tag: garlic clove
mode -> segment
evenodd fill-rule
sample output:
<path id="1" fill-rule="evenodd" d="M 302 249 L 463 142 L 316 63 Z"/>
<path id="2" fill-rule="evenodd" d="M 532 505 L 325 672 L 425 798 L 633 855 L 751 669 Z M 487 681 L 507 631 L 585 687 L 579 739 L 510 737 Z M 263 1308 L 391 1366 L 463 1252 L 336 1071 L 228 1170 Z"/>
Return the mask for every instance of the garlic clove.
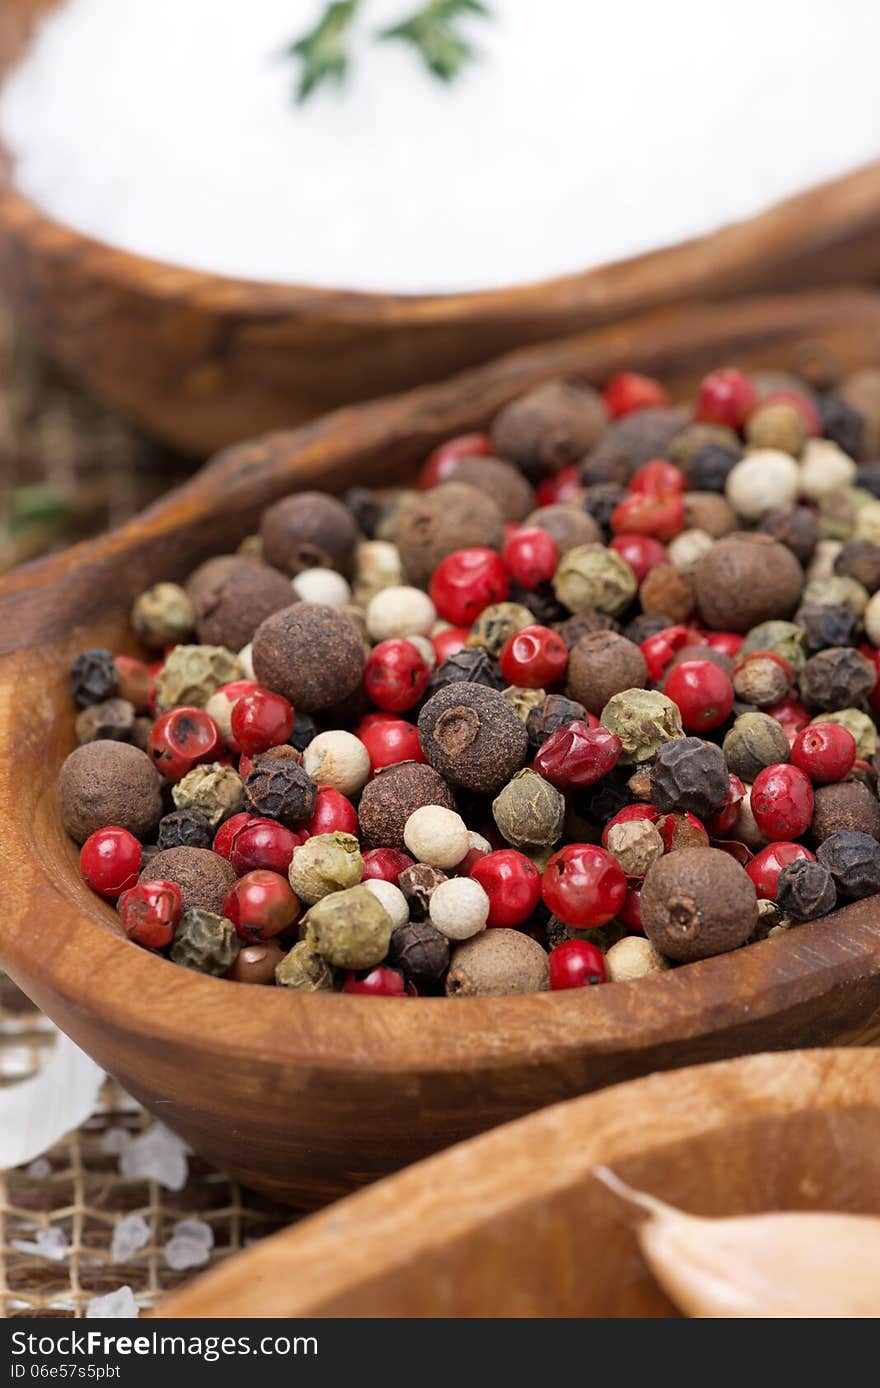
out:
<path id="1" fill-rule="evenodd" d="M 691 1216 L 627 1186 L 606 1168 L 598 1168 L 596 1175 L 622 1198 L 647 1213 L 636 1232 L 643 1255 L 664 1291 L 687 1316 L 698 1318 L 880 1318 L 880 1218 L 836 1213 L 792 1212 L 721 1218 Z"/>

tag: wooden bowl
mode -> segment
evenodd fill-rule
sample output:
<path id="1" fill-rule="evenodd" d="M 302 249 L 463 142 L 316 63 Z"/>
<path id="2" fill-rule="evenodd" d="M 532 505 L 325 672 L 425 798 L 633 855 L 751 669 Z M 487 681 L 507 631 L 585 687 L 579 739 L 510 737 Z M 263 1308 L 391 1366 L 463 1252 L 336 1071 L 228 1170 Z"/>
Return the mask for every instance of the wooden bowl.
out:
<path id="1" fill-rule="evenodd" d="M 609 1167 L 631 1185 L 696 1215 L 714 1216 L 800 1210 L 880 1215 L 880 1057 L 869 1051 L 829 1050 L 758 1056 L 645 1078 L 546 1110 L 454 1148 L 304 1221 L 224 1263 L 163 1302 L 153 1314 L 159 1318 L 492 1317 L 672 1317 L 678 1314 L 641 1259 L 630 1211 L 595 1175 L 596 1166 Z"/>
<path id="2" fill-rule="evenodd" d="M 185 486 L 123 529 L 8 576 L 0 585 L 0 792 L 5 817 L 0 838 L 0 961 L 53 1020 L 196 1149 L 245 1181 L 299 1204 L 317 1204 L 480 1131 L 566 1097 L 648 1072 L 750 1051 L 862 1039 L 880 1033 L 880 912 L 871 900 L 775 939 L 649 980 L 574 993 L 466 1000 L 381 1000 L 252 989 L 184 971 L 122 939 L 115 914 L 80 881 L 75 847 L 62 831 L 56 804 L 55 771 L 75 740 L 66 671 L 83 647 L 126 648 L 129 601 L 152 580 L 181 577 L 204 557 L 235 545 L 267 503 L 293 489 L 400 477 L 436 443 L 463 430 L 483 427 L 501 405 L 538 381 L 560 374 L 598 381 L 625 365 L 663 375 L 677 395 L 685 394 L 705 369 L 732 360 L 747 366 L 786 364 L 805 337 L 838 352 L 845 367 L 880 359 L 880 296 L 841 293 L 694 310 L 514 354 L 445 384 L 337 413 L 315 424 L 230 450 Z"/>
<path id="3" fill-rule="evenodd" d="M 24 320 L 57 359 L 90 388 L 165 441 L 201 455 L 266 430 L 296 424 L 333 408 L 433 381 L 511 349 L 674 303 L 876 279 L 880 273 L 880 163 L 875 163 L 709 236 L 567 277 L 486 292 L 427 296 L 360 293 L 281 284 L 262 284 L 192 271 L 119 251 L 53 221 L 14 189 L 10 159 L 0 150 L 0 283 Z M 3 0 L 0 10 L 0 76 L 20 58 L 36 22 L 58 0 Z"/>

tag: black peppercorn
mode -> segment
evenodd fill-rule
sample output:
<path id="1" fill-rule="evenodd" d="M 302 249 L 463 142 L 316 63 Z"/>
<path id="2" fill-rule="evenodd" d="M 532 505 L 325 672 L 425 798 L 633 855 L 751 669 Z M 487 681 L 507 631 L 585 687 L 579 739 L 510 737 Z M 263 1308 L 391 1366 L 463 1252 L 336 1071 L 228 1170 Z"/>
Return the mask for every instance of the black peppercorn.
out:
<path id="1" fill-rule="evenodd" d="M 589 608 L 555 624 L 555 629 L 563 639 L 571 652 L 581 638 L 602 631 L 616 631 L 620 628 L 614 618 L 607 614 Z"/>
<path id="2" fill-rule="evenodd" d="M 776 902 L 783 914 L 798 922 L 809 921 L 828 914 L 835 907 L 837 894 L 833 878 L 828 868 L 819 861 L 800 860 L 786 865 L 779 875 Z"/>
<path id="3" fill-rule="evenodd" d="M 652 773 L 653 800 L 660 812 L 689 811 L 703 820 L 712 813 L 725 801 L 729 787 L 729 777 L 724 755 L 718 746 L 695 737 L 687 737 L 662 744 L 657 754 Z"/>
<path id="4" fill-rule="evenodd" d="M 207 817 L 194 809 L 185 808 L 171 812 L 163 817 L 159 824 L 157 841 L 159 850 L 181 847 L 210 848 L 213 841 L 214 831 Z"/>
<path id="5" fill-rule="evenodd" d="M 137 734 L 135 708 L 130 701 L 120 698 L 112 698 L 105 701 L 89 705 L 78 714 L 75 725 L 78 742 L 82 744 L 103 739 L 137 743 Z"/>
<path id="6" fill-rule="evenodd" d="M 812 556 L 819 538 L 819 532 L 815 511 L 803 506 L 789 506 L 768 512 L 761 520 L 758 529 L 783 545 L 791 551 L 802 565 L 806 565 Z"/>
<path id="7" fill-rule="evenodd" d="M 844 830 L 830 836 L 817 850 L 818 859 L 829 871 L 834 880 L 839 895 L 854 901 L 880 892 L 880 843 L 868 835 L 853 831 Z"/>
<path id="8" fill-rule="evenodd" d="M 860 488 L 870 492 L 873 496 L 880 498 L 880 461 L 870 461 L 860 467 L 856 479 L 856 485 Z"/>
<path id="9" fill-rule="evenodd" d="M 625 767 L 612 770 L 591 786 L 575 791 L 572 796 L 572 805 L 577 816 L 593 825 L 602 826 L 622 809 L 632 803 L 633 798 L 628 785 L 631 774 L 630 768 Z"/>
<path id="10" fill-rule="evenodd" d="M 557 599 L 551 583 L 539 584 L 533 591 L 526 590 L 516 583 L 510 583 L 509 598 L 510 602 L 522 605 L 530 611 L 538 624 L 549 626 L 565 618 L 567 610 Z"/>
<path id="11" fill-rule="evenodd" d="M 488 793 L 498 792 L 524 764 L 528 748 L 528 740 L 524 724 L 509 703 L 497 691 L 475 684 L 455 684 L 440 690 L 429 699 L 420 713 L 418 727 L 422 748 L 428 762 L 451 783 L 472 790 Z"/>
<path id="12" fill-rule="evenodd" d="M 817 711 L 834 711 L 857 706 L 873 691 L 877 676 L 874 664 L 853 647 L 833 647 L 821 651 L 807 661 L 798 678 L 798 685 L 801 699 L 808 707 Z"/>
<path id="13" fill-rule="evenodd" d="M 372 489 L 361 486 L 353 486 L 344 493 L 342 498 L 359 529 L 366 538 L 372 538 L 375 528 L 382 513 L 382 506 L 376 494 Z"/>
<path id="14" fill-rule="evenodd" d="M 535 752 L 555 731 L 572 721 L 586 721 L 586 711 L 581 703 L 560 695 L 551 694 L 546 696 L 540 704 L 529 712 L 526 724 L 530 747 Z"/>
<path id="15" fill-rule="evenodd" d="M 415 920 L 423 920 L 428 914 L 430 898 L 436 887 L 447 880 L 447 876 L 441 869 L 425 863 L 416 863 L 399 874 L 397 884 L 407 900 L 411 916 Z"/>
<path id="16" fill-rule="evenodd" d="M 623 635 L 630 641 L 638 645 L 673 624 L 667 613 L 639 613 L 623 630 Z"/>
<path id="17" fill-rule="evenodd" d="M 118 683 L 118 674 L 112 653 L 108 649 L 96 648 L 85 650 L 76 657 L 70 669 L 70 690 L 75 701 L 81 708 L 106 701 L 115 695 Z"/>
<path id="18" fill-rule="evenodd" d="M 861 454 L 864 432 L 864 419 L 861 413 L 840 396 L 831 392 L 822 392 L 815 397 L 824 437 L 833 441 L 850 457 L 857 457 Z"/>
<path id="19" fill-rule="evenodd" d="M 451 685 L 466 683 L 484 686 L 496 690 L 501 690 L 506 684 L 496 661 L 482 647 L 464 648 L 450 656 L 432 672 L 425 695 L 429 698 L 439 690 Z"/>
<path id="20" fill-rule="evenodd" d="M 874 593 L 880 586 L 880 545 L 868 539 L 853 539 L 844 544 L 834 563 L 834 573 L 851 577 L 858 581 L 870 593 Z"/>
<path id="21" fill-rule="evenodd" d="M 697 448 L 690 460 L 687 470 L 690 490 L 724 493 L 727 476 L 742 456 L 741 450 L 710 441 Z"/>
<path id="22" fill-rule="evenodd" d="M 804 631 L 804 645 L 810 656 L 828 648 L 848 646 L 854 642 L 857 631 L 857 622 L 850 609 L 840 605 L 810 604 L 799 609 L 794 618 L 794 623 Z"/>
<path id="23" fill-rule="evenodd" d="M 392 932 L 387 963 L 400 970 L 406 979 L 421 992 L 439 991 L 449 966 L 450 951 L 448 939 L 427 921 L 406 923 Z"/>
<path id="24" fill-rule="evenodd" d="M 317 734 L 317 726 L 314 719 L 310 715 L 296 711 L 294 726 L 289 740 L 291 745 L 300 752 L 304 752 L 306 748 Z"/>
<path id="25" fill-rule="evenodd" d="M 251 770 L 244 781 L 245 802 L 252 813 L 278 820 L 292 828 L 307 821 L 314 811 L 318 788 L 295 758 L 263 758 Z"/>
<path id="26" fill-rule="evenodd" d="M 622 484 L 615 482 L 598 482 L 584 487 L 581 498 L 583 508 L 596 522 L 606 537 L 609 533 L 611 517 L 614 511 L 627 494 L 627 490 Z"/>

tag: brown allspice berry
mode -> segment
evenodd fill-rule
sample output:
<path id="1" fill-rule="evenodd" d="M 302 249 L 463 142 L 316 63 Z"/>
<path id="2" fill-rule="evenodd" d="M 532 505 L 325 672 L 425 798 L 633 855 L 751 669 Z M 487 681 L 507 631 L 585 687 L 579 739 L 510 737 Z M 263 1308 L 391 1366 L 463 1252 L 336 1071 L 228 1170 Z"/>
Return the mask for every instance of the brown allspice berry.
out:
<path id="1" fill-rule="evenodd" d="M 626 483 L 640 466 L 656 458 L 666 458 L 671 440 L 680 432 L 687 419 L 687 412 L 680 408 L 663 407 L 640 410 L 611 423 L 585 458 L 581 466 L 581 479 L 586 487 L 599 483 Z"/>
<path id="2" fill-rule="evenodd" d="M 864 784 L 858 781 L 845 781 L 817 787 L 814 792 L 814 811 L 811 826 L 811 836 L 815 844 L 819 845 L 833 834 L 843 830 L 860 832 L 880 841 L 880 804 L 875 794 Z"/>
<path id="3" fill-rule="evenodd" d="M 744 869 L 722 850 L 709 848 L 677 850 L 659 859 L 646 874 L 641 893 L 641 919 L 646 936 L 662 954 L 679 962 L 689 962 L 729 951 L 745 944 L 756 928 L 758 911 L 755 889 Z"/>
<path id="4" fill-rule="evenodd" d="M 407 980 L 423 993 L 439 991 L 449 966 L 450 944 L 446 936 L 427 921 L 410 921 L 396 928 L 392 933 L 387 962 L 390 967 L 399 969 Z"/>
<path id="5" fill-rule="evenodd" d="M 504 536 L 504 519 L 500 508 L 492 498 L 471 485 L 454 480 L 439 487 L 416 494 L 400 513 L 397 530 L 397 545 L 405 571 L 411 583 L 426 587 L 435 569 L 446 556 L 456 550 L 474 547 L 501 548 Z"/>
<path id="6" fill-rule="evenodd" d="M 745 436 L 749 445 L 755 448 L 766 448 L 783 451 L 795 457 L 799 455 L 807 439 L 807 426 L 804 412 L 794 404 L 782 401 L 761 404 L 750 413 L 745 425 Z"/>
<path id="7" fill-rule="evenodd" d="M 359 538 L 358 528 L 348 508 L 340 500 L 323 492 L 305 491 L 279 500 L 264 511 L 259 529 L 268 563 L 292 576 L 314 567 L 334 568 L 347 575 L 351 573 L 355 547 Z"/>
<path id="8" fill-rule="evenodd" d="M 450 481 L 470 485 L 490 496 L 499 508 L 505 521 L 521 523 L 535 505 L 534 489 L 520 470 L 514 465 L 499 458 L 489 457 L 464 458 L 453 471 Z"/>
<path id="9" fill-rule="evenodd" d="M 628 639 L 638 645 L 652 636 L 674 624 L 666 613 L 639 613 L 623 627 L 622 633 Z"/>
<path id="10" fill-rule="evenodd" d="M 59 806 L 64 829 L 80 845 L 96 830 L 110 826 L 126 829 L 140 839 L 151 838 L 162 815 L 161 779 L 151 760 L 141 749 L 124 742 L 103 739 L 83 744 L 70 753 L 61 766 L 58 784 Z"/>
<path id="11" fill-rule="evenodd" d="M 704 623 L 713 630 L 726 630 L 742 633 L 771 618 L 786 618 L 796 609 L 804 584 L 803 570 L 791 551 L 770 537 L 759 533 L 737 532 L 720 540 L 698 562 L 694 571 L 696 606 Z"/>
<path id="12" fill-rule="evenodd" d="M 738 700 L 759 708 L 769 708 L 779 703 L 788 694 L 790 686 L 789 676 L 779 662 L 770 655 L 757 653 L 746 658 L 738 668 L 733 677 L 734 692 Z"/>
<path id="13" fill-rule="evenodd" d="M 603 534 L 598 524 L 587 511 L 572 502 L 545 505 L 531 512 L 523 523 L 528 527 L 537 527 L 551 535 L 561 556 L 579 545 L 602 542 Z"/>
<path id="14" fill-rule="evenodd" d="M 524 724 L 500 693 L 481 685 L 458 684 L 442 688 L 427 701 L 419 715 L 418 728 L 423 752 L 430 765 L 451 784 L 470 790 L 489 794 L 498 792 L 524 764 L 528 749 L 528 740 Z"/>
<path id="15" fill-rule="evenodd" d="M 491 434 L 494 446 L 500 456 L 514 463 L 533 481 L 547 471 L 557 471 L 581 458 L 597 441 L 605 428 L 608 417 L 601 395 L 591 387 L 552 379 L 520 395 L 499 411 L 492 423 Z"/>
<path id="16" fill-rule="evenodd" d="M 694 491 L 685 493 L 683 498 L 686 528 L 702 530 L 715 539 L 719 539 L 737 530 L 738 521 L 735 512 L 723 495 L 709 491 Z"/>
<path id="17" fill-rule="evenodd" d="M 648 680 L 647 667 L 640 648 L 623 636 L 611 631 L 600 631 L 580 638 L 571 651 L 568 669 L 568 687 L 572 696 L 590 712 L 598 716 L 612 696 L 626 689 L 646 687 Z"/>
<path id="18" fill-rule="evenodd" d="M 846 542 L 834 562 L 834 570 L 836 574 L 852 577 L 860 583 L 870 594 L 876 592 L 880 586 L 880 544 L 864 539 L 855 539 Z"/>
<path id="19" fill-rule="evenodd" d="M 708 662 L 716 666 L 732 677 L 734 662 L 725 652 L 711 647 L 700 645 L 688 645 L 678 649 L 666 668 L 666 674 L 679 665 L 695 661 Z"/>
<path id="20" fill-rule="evenodd" d="M 784 545 L 791 551 L 802 565 L 807 565 L 812 557 L 819 538 L 819 528 L 815 511 L 805 506 L 793 505 L 771 511 L 761 518 L 758 529 Z"/>
<path id="21" fill-rule="evenodd" d="M 258 560 L 241 554 L 222 554 L 211 557 L 204 561 L 191 572 L 184 585 L 185 592 L 192 606 L 194 617 L 203 602 L 213 591 L 224 586 L 228 579 L 232 579 L 241 574 L 245 567 L 259 567 Z"/>
<path id="22" fill-rule="evenodd" d="M 535 940 L 520 931 L 506 928 L 492 928 L 457 946 L 453 951 L 446 983 L 446 994 L 451 997 L 490 996 L 549 991 L 549 956 Z"/>
<path id="23" fill-rule="evenodd" d="M 365 661 L 364 644 L 354 624 L 336 608 L 320 604 L 299 603 L 277 612 L 263 621 L 254 634 L 252 656 L 255 675 L 260 684 L 286 697 L 297 711 L 310 713 L 334 707 L 355 693 L 361 683 Z"/>
<path id="24" fill-rule="evenodd" d="M 687 622 L 694 610 L 694 582 L 692 576 L 671 563 L 664 562 L 656 565 L 647 573 L 640 586 L 639 599 L 644 613 L 659 612 L 670 616 L 675 624 Z"/>
<path id="25" fill-rule="evenodd" d="M 274 939 L 257 944 L 244 945 L 240 950 L 236 959 L 226 973 L 225 977 L 237 982 L 258 985 L 274 983 L 276 968 L 284 957 L 283 951 Z"/>
<path id="26" fill-rule="evenodd" d="M 362 842 L 365 848 L 386 847 L 404 851 L 404 828 L 409 817 L 418 809 L 427 805 L 436 805 L 451 810 L 455 809 L 455 797 L 449 785 L 437 771 L 423 763 L 401 762 L 379 771 L 364 787 L 359 804 L 359 817 Z"/>
<path id="27" fill-rule="evenodd" d="M 211 585 L 201 584 L 198 602 L 195 606 L 197 636 L 200 643 L 222 646 L 237 652 L 250 642 L 257 628 L 266 617 L 291 605 L 293 595 L 288 577 L 277 569 L 242 560 L 238 572 L 227 572 L 222 580 Z"/>
<path id="28" fill-rule="evenodd" d="M 222 914 L 223 901 L 230 887 L 238 878 L 230 862 L 210 850 L 185 846 L 162 850 L 153 857 L 147 870 L 141 872 L 140 882 L 163 879 L 176 883 L 181 890 L 184 912 L 196 909 Z"/>

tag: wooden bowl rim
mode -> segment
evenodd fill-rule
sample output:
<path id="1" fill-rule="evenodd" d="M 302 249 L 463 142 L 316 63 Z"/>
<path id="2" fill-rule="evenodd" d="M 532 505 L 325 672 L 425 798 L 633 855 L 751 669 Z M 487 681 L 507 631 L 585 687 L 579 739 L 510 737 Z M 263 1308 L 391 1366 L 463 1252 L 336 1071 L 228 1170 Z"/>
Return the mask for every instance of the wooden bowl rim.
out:
<path id="1" fill-rule="evenodd" d="M 156 1317 L 330 1314 L 324 1308 L 386 1271 L 499 1222 L 525 1204 L 533 1206 L 564 1191 L 579 1191 L 599 1166 L 616 1166 L 694 1139 L 774 1118 L 785 1120 L 807 1112 L 824 1113 L 880 1108 L 880 1056 L 868 1049 L 829 1048 L 757 1054 L 643 1076 L 530 1113 L 433 1155 L 282 1230 L 205 1273 L 167 1298 L 151 1314 Z M 676 1201 L 676 1206 L 692 1213 L 706 1213 L 698 1204 Z M 669 1198 L 647 1182 L 646 1194 Z M 388 1243 L 389 1220 L 394 1224 L 393 1246 Z M 253 1289 L 237 1304 L 240 1287 Z M 617 1198 L 607 1191 L 610 1208 Z"/>
<path id="2" fill-rule="evenodd" d="M 782 936 L 650 978 L 589 990 L 468 999 L 375 999 L 297 994 L 262 988 L 258 1007 L 248 987 L 192 973 L 140 949 L 107 927 L 116 914 L 88 891 L 74 873 L 55 881 L 22 823 L 15 831 L 28 856 L 0 842 L 0 860 L 11 903 L 34 897 L 36 876 L 40 903 L 39 948 L 29 952 L 34 933 L 13 909 L 0 915 L 0 948 L 14 976 L 17 961 L 48 989 L 74 1001 L 113 1029 L 217 1054 L 247 1047 L 257 1060 L 304 1059 L 310 1066 L 426 1074 L 535 1066 L 577 1055 L 631 1053 L 700 1038 L 781 1013 L 874 976 L 880 971 L 880 911 L 874 898 L 847 906 L 830 918 L 800 926 Z M 373 439 L 414 427 L 413 416 L 441 415 L 450 398 L 474 399 L 482 382 L 503 373 L 518 381 L 536 361 L 554 360 L 554 353 L 591 350 L 599 339 L 616 341 L 616 328 L 560 343 L 519 350 L 492 364 L 399 397 L 349 408 L 281 437 L 291 487 L 320 484 L 319 450 L 333 437 Z M 18 571 L 0 583 L 0 608 L 12 620 L 17 601 L 33 590 L 63 616 L 71 560 L 100 572 L 138 542 L 218 509 L 210 479 L 222 476 L 226 484 L 238 466 L 253 477 L 272 465 L 252 444 L 243 444 L 121 529 Z M 877 294 L 840 291 L 762 303 L 768 326 L 794 316 L 809 329 L 825 315 L 877 316 Z M 741 304 L 682 310 L 651 325 L 672 343 L 694 325 L 740 324 L 750 306 Z M 30 630 L 13 636 L 0 685 L 9 729 L 15 681 L 29 666 L 40 668 L 40 639 Z M 15 818 L 15 788 L 0 765 L 11 817 Z M 103 986 L 86 987 L 83 958 Z M 86 620 L 72 607 L 66 620 L 87 630 Z M 661 988 L 663 1006 L 640 1006 Z"/>

